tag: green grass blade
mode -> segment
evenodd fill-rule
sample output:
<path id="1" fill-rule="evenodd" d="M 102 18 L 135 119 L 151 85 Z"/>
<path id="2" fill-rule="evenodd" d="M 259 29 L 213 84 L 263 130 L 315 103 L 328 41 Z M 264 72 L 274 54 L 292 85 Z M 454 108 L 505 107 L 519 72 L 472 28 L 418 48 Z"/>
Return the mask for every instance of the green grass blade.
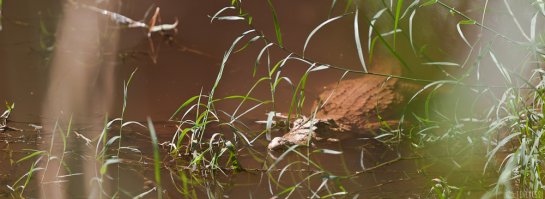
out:
<path id="1" fill-rule="evenodd" d="M 460 67 L 460 64 L 452 62 L 425 62 L 427 63 L 423 63 L 423 65 L 428 65 L 443 66 L 451 66 Z"/>
<path id="2" fill-rule="evenodd" d="M 331 16 L 335 7 L 337 1 L 336 0 L 332 0 L 332 1 L 328 14 L 328 18 L 331 18 Z"/>
<path id="3" fill-rule="evenodd" d="M 536 11 L 536 13 L 532 18 L 530 24 L 531 24 L 530 27 L 530 40 L 531 38 L 530 42 L 534 42 L 535 41 L 536 29 L 536 25 L 538 13 Z"/>
<path id="4" fill-rule="evenodd" d="M 341 17 L 346 16 L 346 13 L 345 15 L 341 15 L 333 18 L 331 18 L 325 21 L 319 25 L 312 31 L 311 32 L 307 38 L 304 45 L 303 50 L 303 58 L 305 53 L 305 52 L 309 42 L 313 35 L 320 29 L 327 24 L 338 19 L 343 18 Z"/>
<path id="5" fill-rule="evenodd" d="M 251 98 L 250 96 L 253 91 L 257 88 L 260 83 L 270 79 L 267 77 L 262 77 L 254 83 L 254 84 L 242 99 L 241 103 L 237 106 L 232 115 L 235 116 L 238 111 L 246 101 L 247 99 Z M 261 102 L 263 101 L 259 100 L 257 100 Z"/>
<path id="6" fill-rule="evenodd" d="M 361 64 L 363 68 L 363 71 L 367 72 L 367 69 L 364 57 L 363 52 L 361 45 L 359 29 L 359 24 L 358 20 L 359 14 L 359 10 L 357 7 L 356 10 L 354 20 L 354 32 L 355 42 L 358 54 L 359 59 Z"/>
<path id="7" fill-rule="evenodd" d="M 344 11 L 345 13 L 348 12 L 348 11 L 353 4 L 353 0 L 347 0 L 347 2 L 346 2 Z"/>
<path id="8" fill-rule="evenodd" d="M 420 7 L 429 6 L 434 4 L 438 2 L 438 0 L 430 0 L 428 1 L 423 3 Z"/>
<path id="9" fill-rule="evenodd" d="M 237 53 L 242 51 L 252 44 L 253 43 L 259 39 L 263 37 L 261 36 L 256 36 L 254 37 L 247 42 L 244 46 L 232 53 Z"/>
<path id="10" fill-rule="evenodd" d="M 415 54 L 416 55 L 417 55 L 416 50 L 414 46 L 413 28 L 413 23 L 414 17 L 416 13 L 416 10 L 414 10 L 411 14 L 409 18 L 409 39 L 411 47 L 411 48 Z"/>
<path id="11" fill-rule="evenodd" d="M 498 70 L 507 82 L 508 84 L 512 84 L 512 80 L 507 69 L 499 62 L 495 55 L 491 50 L 489 53 Z"/>
<path id="12" fill-rule="evenodd" d="M 191 103 L 196 99 L 200 97 L 200 95 L 196 95 L 198 96 L 194 96 L 187 100 L 180 106 L 179 107 L 173 114 L 169 119 L 169 120 L 173 120 L 180 111 L 185 107 Z"/>
<path id="13" fill-rule="evenodd" d="M 238 16 L 221 16 L 216 18 L 217 20 L 232 21 L 241 21 L 246 19 L 246 18 Z"/>
<path id="14" fill-rule="evenodd" d="M 162 199 L 161 177 L 160 168 L 161 170 L 161 163 L 159 151 L 158 142 L 155 130 L 151 118 L 148 117 L 147 120 L 153 147 L 154 163 L 154 170 L 155 178 L 157 189 L 157 198 Z"/>
<path id="15" fill-rule="evenodd" d="M 373 32 L 374 25 L 376 22 L 380 17 L 387 9 L 388 8 L 384 8 L 380 10 L 372 17 L 372 18 L 370 22 L 368 37 L 368 51 L 371 51 L 371 40 Z"/>
<path id="16" fill-rule="evenodd" d="M 121 163 L 122 162 L 121 159 L 115 158 L 113 159 L 109 159 L 104 162 L 106 163 L 103 163 L 100 169 L 100 174 L 103 175 L 107 172 L 107 169 L 109 165 Z"/>
<path id="17" fill-rule="evenodd" d="M 261 59 L 261 58 L 265 52 L 270 46 L 274 45 L 274 43 L 270 43 L 268 44 L 262 48 L 256 59 L 255 64 L 254 62 L 253 74 L 251 74 L 255 77 L 257 69 L 258 66 Z"/>
<path id="18" fill-rule="evenodd" d="M 403 19 L 409 12 L 410 11 L 412 10 L 415 11 L 416 9 L 413 10 L 413 8 L 417 6 L 418 6 L 418 5 L 420 2 L 420 0 L 415 0 L 417 1 L 413 1 L 407 8 L 401 16 L 400 19 Z"/>
<path id="19" fill-rule="evenodd" d="M 266 138 L 269 142 L 272 138 L 271 133 L 273 121 L 273 119 L 276 114 L 276 112 L 272 111 L 268 113 L 268 115 L 266 123 Z"/>
<path id="20" fill-rule="evenodd" d="M 375 29 L 377 28 L 373 28 L 373 30 L 377 36 L 383 44 L 390 52 L 390 53 L 396 57 L 396 58 L 401 64 L 404 67 L 410 72 L 412 72 L 411 68 L 409 66 L 401 57 L 397 52 L 395 49 L 393 49 L 383 37 L 378 30 Z M 394 29 L 394 32 L 396 32 L 396 29 Z M 370 21 L 367 18 L 368 22 Z M 370 25 L 373 26 L 375 25 Z"/>
<path id="21" fill-rule="evenodd" d="M 243 33 L 243 34 L 235 39 L 228 50 L 225 52 L 216 80 L 210 92 L 209 99 L 210 101 L 213 100 L 213 97 L 216 89 L 219 85 L 219 83 L 223 75 L 223 72 L 227 62 L 228 61 L 230 56 L 238 42 L 248 34 L 256 31 L 254 30 L 250 30 Z M 208 106 L 210 107 L 210 103 Z"/>
<path id="22" fill-rule="evenodd" d="M 474 20 L 463 20 L 458 23 L 457 24 L 456 28 L 457 28 L 458 33 L 463 40 L 466 44 L 467 46 L 471 48 L 471 45 L 466 38 L 462 30 L 461 29 L 461 25 L 467 25 L 476 24 L 476 21 Z"/>
<path id="23" fill-rule="evenodd" d="M 21 162 L 29 159 L 36 156 L 42 155 L 48 153 L 45 151 L 36 151 L 16 161 L 16 163 L 20 163 Z"/>
<path id="24" fill-rule="evenodd" d="M 342 191 L 344 192 L 339 192 L 333 193 L 323 196 L 320 197 L 323 198 L 329 198 L 333 197 L 333 198 L 337 196 L 344 196 L 348 194 L 348 192 Z"/>
<path id="25" fill-rule="evenodd" d="M 277 39 L 279 47 L 283 47 L 283 44 L 282 35 L 276 11 L 271 1 L 272 0 L 267 0 L 273 16 L 274 25 Z"/>
<path id="26" fill-rule="evenodd" d="M 394 30 L 397 30 L 398 29 L 399 21 L 401 15 L 401 11 L 403 4 L 403 0 L 398 0 L 396 8 L 396 12 L 394 24 Z M 397 36 L 396 31 L 394 31 L 393 40 L 393 46 L 394 50 L 396 46 L 396 38 Z"/>
<path id="27" fill-rule="evenodd" d="M 483 173 L 485 172 L 488 166 L 492 159 L 502 147 L 505 147 L 507 143 L 508 143 L 513 139 L 522 134 L 519 132 L 515 132 L 511 134 L 502 139 L 497 145 L 494 149 L 487 153 L 487 155 L 488 157 L 483 169 Z"/>
<path id="28" fill-rule="evenodd" d="M 146 195 L 147 197 L 147 195 L 155 190 L 156 190 L 156 188 L 152 188 L 148 190 L 144 192 L 143 192 L 140 194 L 132 198 L 134 199 L 138 199 L 145 198 Z"/>
<path id="29" fill-rule="evenodd" d="M 517 19 L 513 11 L 512 10 L 510 5 L 507 0 L 505 0 L 503 1 L 506 7 L 508 12 L 513 20 L 516 26 L 520 32 L 522 36 L 523 36 L 529 41 L 531 41 L 530 37 L 527 35 Z"/>
<path id="30" fill-rule="evenodd" d="M 229 96 L 222 98 L 225 99 L 237 99 L 248 100 L 260 103 L 265 102 L 261 100 L 259 100 L 259 99 L 248 96 L 236 95 L 231 95 L 233 96 Z"/>
<path id="31" fill-rule="evenodd" d="M 229 9 L 235 9 L 235 7 L 233 6 L 228 6 L 230 7 L 225 7 L 221 9 L 212 16 L 210 22 L 211 24 L 213 21 L 213 20 L 218 18 L 218 15 L 225 11 Z"/>

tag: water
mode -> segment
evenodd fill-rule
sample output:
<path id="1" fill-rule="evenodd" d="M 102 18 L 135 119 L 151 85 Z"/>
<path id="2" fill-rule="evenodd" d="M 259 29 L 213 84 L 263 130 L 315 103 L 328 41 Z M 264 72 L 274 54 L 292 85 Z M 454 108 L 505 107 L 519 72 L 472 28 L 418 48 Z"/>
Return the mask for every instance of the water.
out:
<path id="1" fill-rule="evenodd" d="M 329 182 L 318 194 L 322 196 L 327 195 L 326 187 L 331 193 L 342 192 L 336 185 L 341 185 L 349 193 L 347 197 L 372 198 L 428 198 L 434 194 L 430 191 L 433 184 L 433 179 L 441 176 L 448 179 L 449 183 L 460 186 L 464 190 L 465 198 L 477 198 L 485 192 L 494 181 L 496 176 L 488 174 L 482 176 L 483 162 L 478 160 L 484 156 L 484 149 L 468 148 L 456 151 L 432 150 L 415 150 L 405 144 L 398 146 L 388 146 L 372 140 L 356 140 L 340 144 L 318 144 L 319 148 L 343 151 L 341 155 L 315 153 L 310 156 L 312 161 L 321 166 L 321 169 L 306 164 L 306 159 L 292 153 L 277 164 L 274 158 L 278 158 L 283 152 L 270 152 L 260 143 L 253 147 L 240 148 L 238 159 L 244 171 L 235 171 L 227 167 L 213 174 L 204 170 L 193 170 L 188 163 L 191 159 L 189 154 L 175 158 L 168 155 L 168 147 L 161 147 L 161 157 L 163 164 L 161 171 L 162 184 L 168 198 L 179 198 L 184 192 L 175 190 L 184 186 L 180 176 L 186 175 L 188 190 L 199 198 L 214 196 L 228 198 L 268 198 L 297 183 L 301 183 L 301 187 L 295 189 L 292 198 L 307 197 L 311 190 L 315 191 L 325 179 L 338 176 L 336 183 Z M 140 150 L 136 152 L 126 149 L 120 155 L 124 160 L 118 172 L 115 166 L 110 166 L 108 175 L 114 179 L 106 189 L 114 189 L 118 184 L 123 191 L 121 198 L 133 197 L 154 187 L 152 149 L 148 131 L 140 126 L 124 129 L 123 145 Z M 11 123 L 15 127 L 25 130 L 21 132 L 9 132 L 1 134 L 3 141 L 0 145 L 2 162 L 2 183 L 12 186 L 14 181 L 29 171 L 32 161 L 23 161 L 16 163 L 20 158 L 32 153 L 28 150 L 47 144 L 52 135 L 43 131 L 37 132 L 26 123 Z M 69 142 L 71 146 L 80 146 L 67 150 L 65 159 L 73 161 L 91 157 L 84 154 L 84 147 L 90 147 L 94 149 L 94 145 L 86 145 L 85 139 L 72 137 Z M 156 123 L 160 143 L 172 139 L 169 135 L 176 128 L 170 123 Z M 84 171 L 78 164 L 71 164 L 70 172 L 74 175 L 62 179 L 69 181 L 85 183 L 79 173 Z M 39 179 L 34 179 L 25 190 L 25 196 L 31 198 L 39 196 L 36 184 Z M 3 198 L 15 193 L 4 186 L 0 188 Z M 71 190 L 68 198 L 86 198 L 77 191 Z M 316 172 L 316 176 L 307 181 L 303 179 Z M 85 134 L 86 129 L 74 129 L 81 134 Z M 304 154 L 310 148 L 301 148 L 300 152 Z M 300 162 L 285 169 L 285 166 L 294 162 Z M 58 140 L 54 144 L 63 145 L 62 141 Z M 267 173 L 267 167 L 276 165 Z M 100 169 L 102 165 L 96 164 L 96 170 Z M 439 148 L 442 146 L 430 146 L 430 148 Z M 280 176 L 279 185 L 275 184 Z M 153 198 L 155 194 L 146 196 Z M 114 127 L 111 132 L 117 132 Z"/>
<path id="2" fill-rule="evenodd" d="M 146 30 L 118 29 L 119 41 L 115 41 L 118 54 L 113 48 L 100 49 L 105 60 L 88 60 L 96 67 L 85 74 L 87 80 L 73 93 L 68 89 L 56 89 L 57 84 L 75 84 L 78 79 L 56 82 L 52 71 L 55 65 L 55 52 L 53 46 L 60 22 L 61 3 L 57 1 L 21 1 L 3 3 L 3 29 L 0 33 L 0 92 L 0 98 L 16 104 L 8 125 L 23 130 L 0 133 L 0 197 L 18 197 L 27 175 L 38 156 L 19 162 L 17 161 L 39 149 L 48 152 L 52 143 L 59 152 L 51 160 L 64 157 L 66 164 L 57 166 L 66 173 L 54 176 L 57 181 L 48 182 L 39 174 L 45 166 L 41 163 L 24 190 L 23 196 L 29 198 L 44 197 L 43 186 L 56 186 L 63 183 L 67 198 L 86 198 L 91 193 L 98 193 L 78 185 L 95 183 L 98 178 L 104 180 L 99 190 L 110 196 L 117 191 L 117 197 L 130 198 L 149 191 L 145 198 L 156 198 L 153 152 L 148 129 L 134 125 L 119 130 L 119 124 L 114 124 L 105 141 L 121 135 L 121 150 L 117 148 L 118 141 L 104 151 L 110 158 L 118 155 L 122 162 L 109 165 L 105 174 L 100 175 L 105 163 L 92 161 L 96 151 L 102 150 L 103 145 L 97 148 L 98 137 L 103 129 L 103 120 L 121 117 L 123 98 L 123 82 L 137 68 L 128 90 L 125 121 L 138 121 L 144 124 L 148 116 L 154 121 L 160 144 L 171 141 L 178 123 L 167 121 L 180 104 L 191 97 L 210 90 L 216 78 L 221 59 L 233 40 L 248 28 L 239 22 L 219 21 L 211 23 L 207 15 L 212 15 L 227 4 L 217 1 L 161 1 L 154 4 L 161 9 L 161 23 L 171 23 L 178 18 L 180 22 L 178 31 L 152 35 L 151 39 L 158 50 L 156 64 L 150 56 L 150 47 Z M 418 149 L 406 141 L 399 145 L 388 145 L 372 140 L 356 139 L 340 143 L 321 143 L 311 148 L 301 147 L 298 151 L 310 159 L 291 153 L 276 163 L 282 152 L 270 152 L 266 149 L 267 141 L 261 137 L 250 146 L 237 144 L 237 159 L 244 170 L 238 171 L 227 164 L 229 156 L 222 156 L 214 173 L 208 167 L 192 166 L 193 151 L 182 152 L 180 156 L 170 156 L 168 144 L 160 145 L 161 167 L 161 184 L 167 198 L 193 197 L 202 198 L 259 198 L 286 197 L 297 198 L 327 196 L 353 198 L 428 198 L 433 196 L 434 179 L 441 177 L 448 179 L 448 183 L 462 188 L 465 198 L 477 198 L 490 188 L 497 176 L 483 172 L 485 149 L 463 145 L 446 147 L 441 143 Z M 347 17 L 329 25 L 312 40 L 306 55 L 321 62 L 361 69 L 353 41 L 353 18 Z M 299 1 L 295 2 L 274 2 L 280 19 L 286 47 L 300 53 L 308 33 L 327 18 L 330 2 Z M 215 96 L 244 95 L 260 75 L 266 74 L 265 59 L 261 60 L 256 77 L 251 76 L 255 58 L 263 46 L 252 46 L 245 51 L 235 54 L 228 63 Z M 304 111 L 309 112 L 313 99 L 323 86 L 339 79 L 343 73 L 338 71 L 311 73 L 307 87 L 308 99 Z M 246 7 L 254 16 L 256 26 L 269 35 L 274 36 L 273 20 L 264 2 L 247 2 Z M 260 107 L 240 119 L 249 126 L 243 133 L 253 140 L 264 128 L 253 123 L 257 120 L 265 120 L 269 107 Z M 112 5 L 119 8 L 118 12 L 139 20 L 152 5 L 149 1 L 135 0 Z M 279 86 L 276 97 L 276 109 L 287 112 L 290 103 L 280 103 L 291 99 L 291 87 L 286 84 Z M 47 102 L 69 98 L 82 109 L 67 110 L 62 108 L 51 109 Z M 58 129 L 67 130 L 70 116 L 74 116 L 73 131 L 64 143 L 59 132 L 51 132 L 58 117 L 62 118 Z M 308 66 L 295 62 L 283 73 L 296 81 Z M 233 134 L 227 126 L 208 128 L 206 138 L 220 132 L 227 138 L 233 138 Z M 252 97 L 264 100 L 271 96 L 266 84 L 258 86 Z M 218 103 L 217 109 L 232 113 L 239 102 Z M 341 154 L 324 154 L 312 151 L 319 148 L 343 152 Z M 103 22 L 104 16 L 87 12 L 87 18 Z M 95 30 L 87 25 L 76 24 L 82 33 Z M 70 41 L 66 48 L 67 54 L 83 51 L 80 47 L 70 48 Z M 286 56 L 277 50 L 272 50 L 271 55 L 274 59 Z M 417 77 L 431 76 L 437 72 L 412 74 Z M 85 107 L 98 100 L 101 108 Z M 44 126 L 41 130 L 34 129 L 30 124 Z M 100 26 L 99 30 L 107 32 L 109 27 Z M 291 194 L 288 188 L 298 184 Z M 61 78 L 74 74 L 60 74 Z M 90 5 L 96 1 L 84 1 Z M 96 35 L 96 40 L 105 39 Z M 243 110 L 252 106 L 244 105 Z M 45 156 L 39 161 L 47 161 Z"/>

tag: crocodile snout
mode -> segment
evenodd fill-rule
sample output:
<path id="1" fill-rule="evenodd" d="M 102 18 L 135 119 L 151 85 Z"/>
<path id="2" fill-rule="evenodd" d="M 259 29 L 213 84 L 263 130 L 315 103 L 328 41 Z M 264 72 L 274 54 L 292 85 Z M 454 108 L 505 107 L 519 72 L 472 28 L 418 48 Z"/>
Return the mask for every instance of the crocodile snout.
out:
<path id="1" fill-rule="evenodd" d="M 285 138 L 281 137 L 275 137 L 269 144 L 267 148 L 272 151 L 275 150 L 276 150 L 286 145 L 287 141 Z"/>

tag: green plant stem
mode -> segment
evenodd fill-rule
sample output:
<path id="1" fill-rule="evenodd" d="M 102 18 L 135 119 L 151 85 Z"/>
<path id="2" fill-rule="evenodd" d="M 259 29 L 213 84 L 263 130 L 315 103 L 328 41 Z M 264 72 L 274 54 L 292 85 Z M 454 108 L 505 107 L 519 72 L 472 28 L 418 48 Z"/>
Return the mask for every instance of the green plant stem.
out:
<path id="1" fill-rule="evenodd" d="M 349 69 L 346 67 L 339 66 L 327 64 L 307 57 L 304 57 L 298 53 L 287 48 L 283 45 L 278 44 L 267 37 L 263 32 L 258 30 L 254 25 L 250 23 L 246 23 L 248 27 L 261 37 L 266 43 L 271 43 L 276 46 L 285 53 L 292 54 L 292 56 L 311 63 L 315 63 L 317 65 L 325 65 L 332 69 L 350 73 L 354 73 L 358 74 L 367 75 L 379 76 L 398 79 L 421 83 L 432 83 L 436 82 L 435 80 L 415 78 L 389 74 L 369 72 L 361 70 L 357 70 Z M 501 89 L 505 88 L 528 89 L 534 89 L 530 87 L 513 87 L 496 85 L 474 84 L 467 84 L 459 81 L 455 83 L 452 82 L 447 84 L 455 86 L 467 87 L 472 88 L 486 88 L 495 89 L 493 88 Z M 475 24 L 481 27 L 496 34 L 501 37 L 511 42 L 519 44 L 520 43 L 510 39 L 494 30 L 478 22 Z M 449 6 L 440 1 L 438 1 L 439 4 L 446 8 L 453 10 L 457 14 L 469 20 L 473 20 L 473 19 Z M 355 14 L 355 12 L 349 12 L 342 15 L 348 15 Z M 236 6 L 241 10 L 243 10 L 241 3 Z M 244 20 L 249 22 L 248 18 L 245 15 Z"/>

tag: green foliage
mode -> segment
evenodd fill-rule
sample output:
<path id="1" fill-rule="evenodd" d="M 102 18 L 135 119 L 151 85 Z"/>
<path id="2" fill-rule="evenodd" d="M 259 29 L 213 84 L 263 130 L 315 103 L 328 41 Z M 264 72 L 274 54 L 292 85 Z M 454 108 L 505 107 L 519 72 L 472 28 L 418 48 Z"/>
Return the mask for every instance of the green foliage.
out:
<path id="1" fill-rule="evenodd" d="M 149 117 L 148 120 L 148 126 L 152 143 L 153 148 L 153 152 L 154 172 L 155 180 L 157 188 L 157 197 L 158 199 L 162 199 L 162 195 L 163 191 L 161 184 L 161 161 L 159 151 L 158 142 L 154 126 L 152 121 Z"/>
<path id="2" fill-rule="evenodd" d="M 431 180 L 434 184 L 431 189 L 430 192 L 435 193 L 435 198 L 442 199 L 458 199 L 462 198 L 463 190 L 457 187 L 448 184 L 446 180 L 443 178 L 436 178 Z"/>
<path id="3" fill-rule="evenodd" d="M 277 14 L 275 9 L 273 5 L 271 0 L 267 0 L 269 6 L 272 14 L 273 15 L 274 29 L 275 27 L 276 36 L 278 43 L 280 47 L 283 47 L 282 34 L 279 23 Z M 247 20 L 249 21 L 249 24 L 251 24 L 251 20 Z"/>

